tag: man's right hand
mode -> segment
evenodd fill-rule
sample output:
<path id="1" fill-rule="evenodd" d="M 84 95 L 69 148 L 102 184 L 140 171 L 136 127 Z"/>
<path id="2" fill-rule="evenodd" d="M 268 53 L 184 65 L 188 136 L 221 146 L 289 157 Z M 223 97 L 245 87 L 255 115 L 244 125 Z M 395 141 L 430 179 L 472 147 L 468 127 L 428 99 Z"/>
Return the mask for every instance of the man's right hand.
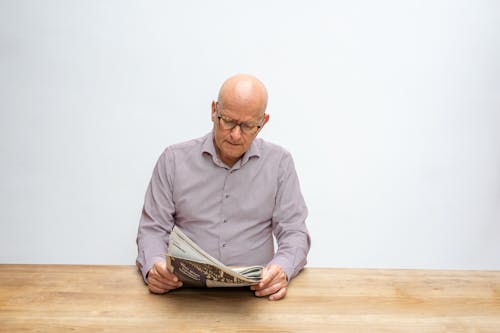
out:
<path id="1" fill-rule="evenodd" d="M 176 289 L 182 286 L 182 282 L 178 278 L 178 277 L 169 271 L 166 266 L 166 262 L 156 262 L 150 270 L 148 274 L 148 288 L 152 293 L 161 294 L 169 292 L 171 290 Z"/>

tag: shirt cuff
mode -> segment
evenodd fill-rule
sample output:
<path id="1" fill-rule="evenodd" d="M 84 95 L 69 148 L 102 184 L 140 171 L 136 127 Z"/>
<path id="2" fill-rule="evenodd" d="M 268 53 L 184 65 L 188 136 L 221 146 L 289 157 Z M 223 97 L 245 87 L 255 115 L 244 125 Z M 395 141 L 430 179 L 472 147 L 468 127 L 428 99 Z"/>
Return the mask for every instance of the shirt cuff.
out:
<path id="1" fill-rule="evenodd" d="M 167 252 L 162 248 L 146 248 L 148 249 L 143 249 L 139 251 L 139 255 L 137 257 L 136 263 L 141 273 L 145 283 L 147 284 L 148 280 L 147 276 L 149 272 L 156 262 L 165 262 L 166 260 L 165 256 Z"/>
<path id="2" fill-rule="evenodd" d="M 284 258 L 280 257 L 276 257 L 271 260 L 268 265 L 274 264 L 280 266 L 284 271 L 286 275 L 288 281 L 289 281 L 295 276 L 294 273 L 294 269 L 292 265 Z"/>

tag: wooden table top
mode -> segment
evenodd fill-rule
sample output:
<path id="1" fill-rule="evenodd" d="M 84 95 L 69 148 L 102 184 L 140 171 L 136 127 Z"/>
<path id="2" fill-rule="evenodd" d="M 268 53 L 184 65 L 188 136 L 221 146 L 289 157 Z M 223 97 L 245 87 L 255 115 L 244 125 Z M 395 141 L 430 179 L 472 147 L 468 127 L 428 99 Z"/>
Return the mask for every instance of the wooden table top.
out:
<path id="1" fill-rule="evenodd" d="M 182 289 L 163 295 L 150 294 L 135 266 L 20 265 L 0 265 L 0 332 L 199 332 L 437 332 L 500 332 L 500 271 L 455 271 L 307 268 L 291 282 L 286 298 L 277 302 L 255 297 L 248 288 Z"/>

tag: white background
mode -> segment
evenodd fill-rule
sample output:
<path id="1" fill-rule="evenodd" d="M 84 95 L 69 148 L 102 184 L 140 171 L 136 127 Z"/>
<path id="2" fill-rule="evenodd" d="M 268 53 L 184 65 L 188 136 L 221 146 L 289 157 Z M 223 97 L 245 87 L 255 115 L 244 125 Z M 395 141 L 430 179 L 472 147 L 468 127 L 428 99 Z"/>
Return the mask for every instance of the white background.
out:
<path id="1" fill-rule="evenodd" d="M 133 264 L 136 256 L 135 238 L 145 191 L 156 159 L 167 145 L 200 136 L 211 130 L 210 105 L 224 79 L 237 72 L 254 73 L 268 86 L 270 122 L 260 135 L 292 151 L 310 213 L 308 223 L 313 242 L 308 266 L 500 269 L 500 1 L 86 1 L 0 1 L 0 263 L 66 263 Z"/>

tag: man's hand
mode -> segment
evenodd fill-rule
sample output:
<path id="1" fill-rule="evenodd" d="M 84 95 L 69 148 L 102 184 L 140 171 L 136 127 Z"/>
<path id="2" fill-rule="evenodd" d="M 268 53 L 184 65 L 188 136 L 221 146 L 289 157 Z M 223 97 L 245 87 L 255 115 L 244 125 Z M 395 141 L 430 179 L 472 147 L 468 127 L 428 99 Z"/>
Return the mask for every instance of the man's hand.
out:
<path id="1" fill-rule="evenodd" d="M 176 289 L 182 286 L 182 282 L 174 274 L 169 271 L 166 266 L 166 262 L 156 262 L 150 270 L 148 274 L 148 288 L 152 293 L 161 294 L 168 292 L 171 290 Z"/>
<path id="2" fill-rule="evenodd" d="M 278 300 L 286 296 L 287 288 L 288 283 L 286 274 L 283 269 L 279 265 L 271 264 L 264 268 L 263 273 L 263 279 L 259 284 L 251 286 L 251 290 L 254 290 L 256 296 L 269 296 L 269 300 Z"/>

